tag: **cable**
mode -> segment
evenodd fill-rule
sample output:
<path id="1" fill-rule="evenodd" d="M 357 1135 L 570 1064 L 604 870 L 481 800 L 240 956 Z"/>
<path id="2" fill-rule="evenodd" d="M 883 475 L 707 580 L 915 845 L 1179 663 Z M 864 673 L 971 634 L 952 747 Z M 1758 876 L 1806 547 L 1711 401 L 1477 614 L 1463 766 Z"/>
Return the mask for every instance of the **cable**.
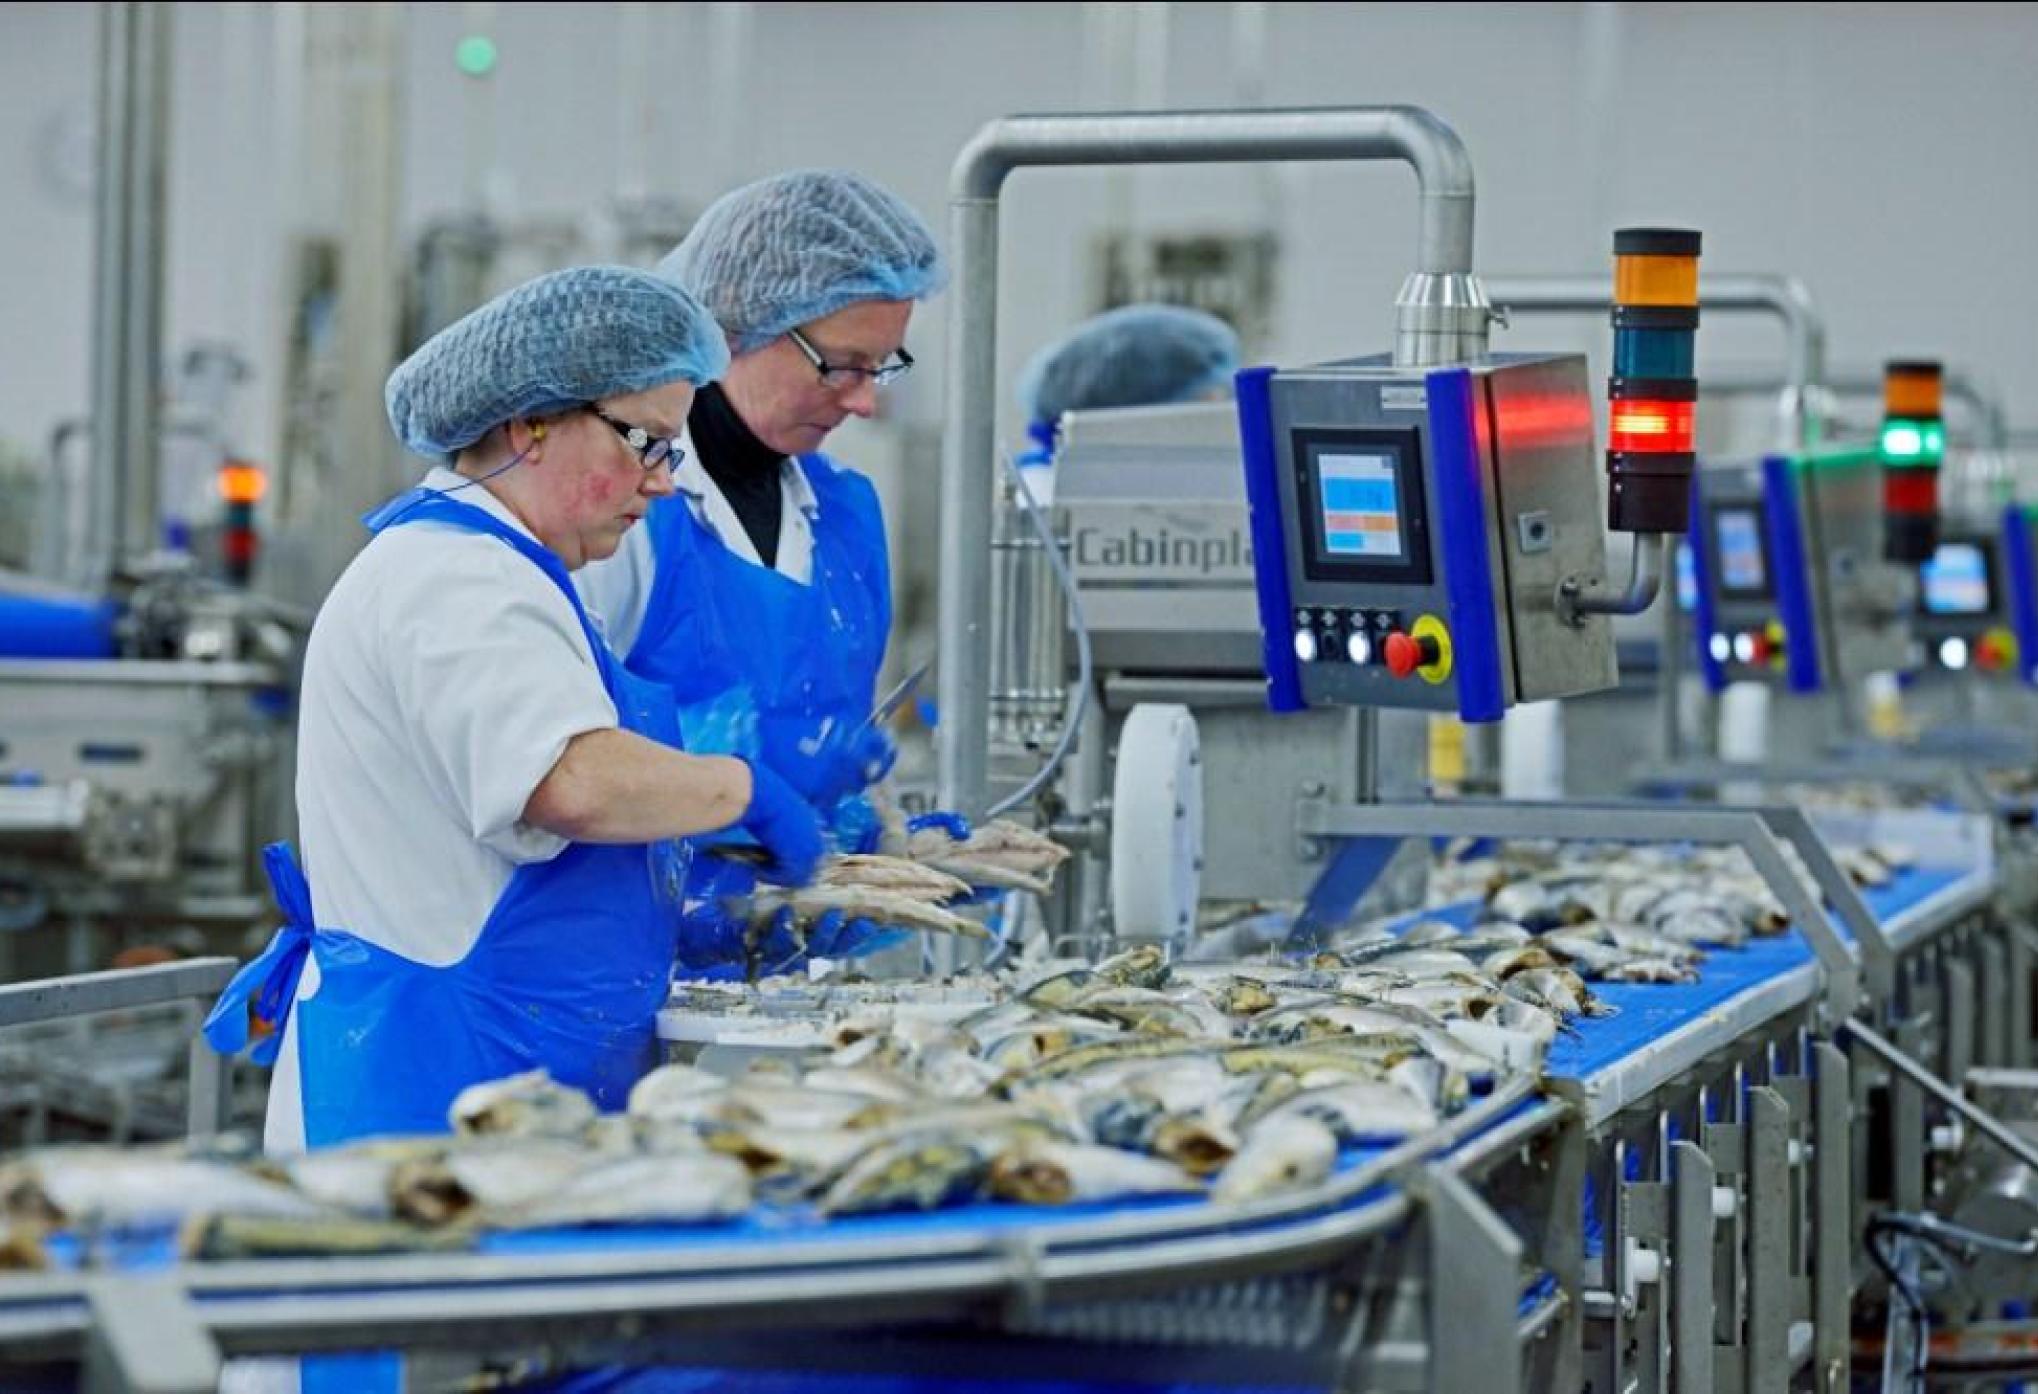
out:
<path id="1" fill-rule="evenodd" d="M 1087 712 L 1093 669 L 1091 641 L 1076 586 L 1051 529 L 1008 449 L 1001 444 L 998 451 L 1000 462 L 1014 482 L 1015 496 L 1040 538 L 1048 561 L 1063 593 L 1077 640 L 1079 668 L 1076 697 L 1060 736 L 1046 763 L 1015 793 L 989 807 L 986 818 L 995 818 L 1031 799 L 1057 771 L 1066 756 Z"/>

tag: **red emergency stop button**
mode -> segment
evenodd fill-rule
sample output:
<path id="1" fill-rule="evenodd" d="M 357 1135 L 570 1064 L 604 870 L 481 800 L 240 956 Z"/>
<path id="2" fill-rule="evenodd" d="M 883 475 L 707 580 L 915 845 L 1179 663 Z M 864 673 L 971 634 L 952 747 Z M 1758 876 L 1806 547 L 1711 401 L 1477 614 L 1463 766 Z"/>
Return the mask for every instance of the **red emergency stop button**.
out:
<path id="1" fill-rule="evenodd" d="M 2015 639 L 2007 630 L 1993 629 L 1984 633 L 1978 640 L 1975 647 L 1976 665 L 1985 671 L 1995 672 L 2005 670 L 2013 665 L 2015 657 Z"/>
<path id="2" fill-rule="evenodd" d="M 1419 669 L 1437 664 L 1441 656 L 1439 644 L 1433 636 L 1395 632 L 1386 639 L 1384 647 L 1385 662 L 1392 673 L 1398 678 L 1408 678 Z"/>

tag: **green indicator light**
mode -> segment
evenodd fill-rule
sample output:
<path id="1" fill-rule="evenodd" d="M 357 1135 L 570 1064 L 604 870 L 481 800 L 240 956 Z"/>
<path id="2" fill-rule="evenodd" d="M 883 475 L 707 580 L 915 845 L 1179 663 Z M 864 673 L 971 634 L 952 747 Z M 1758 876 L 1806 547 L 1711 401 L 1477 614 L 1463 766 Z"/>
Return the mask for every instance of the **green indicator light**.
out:
<path id="1" fill-rule="evenodd" d="M 469 76 L 478 78 L 488 76 L 495 68 L 498 58 L 498 51 L 494 42 L 486 36 L 471 35 L 461 39 L 456 47 L 455 59 L 458 69 Z"/>
<path id="2" fill-rule="evenodd" d="M 1936 467 L 1944 453 L 1944 432 L 1942 423 L 1931 420 L 1912 420 L 1893 418 L 1885 422 L 1881 432 L 1880 445 L 1883 457 L 1889 463 Z"/>

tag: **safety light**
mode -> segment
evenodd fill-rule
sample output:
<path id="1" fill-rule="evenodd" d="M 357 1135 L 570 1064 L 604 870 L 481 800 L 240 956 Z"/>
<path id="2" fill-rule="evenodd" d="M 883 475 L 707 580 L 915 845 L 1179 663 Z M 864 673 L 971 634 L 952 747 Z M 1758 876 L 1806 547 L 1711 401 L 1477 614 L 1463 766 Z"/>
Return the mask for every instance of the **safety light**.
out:
<path id="1" fill-rule="evenodd" d="M 245 584 L 250 578 L 258 547 L 258 539 L 254 521 L 254 506 L 266 493 L 266 473 L 258 466 L 242 460 L 227 459 L 220 465 L 216 480 L 218 491 L 225 505 L 221 536 L 222 563 L 226 576 L 233 582 Z"/>
<path id="2" fill-rule="evenodd" d="M 1931 559 L 1937 547 L 1937 485 L 1945 444 L 1942 410 L 1942 368 L 1938 362 L 1913 360 L 1887 363 L 1885 373 L 1885 417 L 1880 437 L 1885 523 L 1885 556 L 1892 561 L 1914 564 Z"/>
<path id="3" fill-rule="evenodd" d="M 1613 373 L 1608 384 L 1610 423 L 1607 463 L 1609 477 L 1608 522 L 1613 530 L 1638 533 L 1678 533 L 1689 527 L 1690 478 L 1695 467 L 1695 333 L 1699 321 L 1697 268 L 1702 235 L 1692 230 L 1633 227 L 1615 232 L 1615 268 Z"/>

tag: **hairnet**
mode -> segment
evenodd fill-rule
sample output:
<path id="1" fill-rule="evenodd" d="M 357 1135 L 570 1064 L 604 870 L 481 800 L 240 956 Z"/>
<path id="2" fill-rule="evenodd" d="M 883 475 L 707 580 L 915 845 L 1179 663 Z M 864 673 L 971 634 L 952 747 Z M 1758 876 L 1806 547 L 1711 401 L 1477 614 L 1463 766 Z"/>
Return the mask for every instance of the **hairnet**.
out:
<path id="1" fill-rule="evenodd" d="M 807 170 L 778 175 L 730 192 L 710 206 L 681 243 L 658 264 L 657 272 L 700 297 L 732 339 L 739 355 L 764 347 L 786 331 L 865 300 L 906 301 L 932 296 L 945 283 L 947 271 L 927 226 L 911 208 L 879 185 L 847 171 Z"/>
<path id="2" fill-rule="evenodd" d="M 1053 422 L 1069 410 L 1164 404 L 1192 400 L 1229 385 L 1239 366 L 1240 346 L 1236 333 L 1223 321 L 1207 313 L 1169 305 L 1128 305 L 1099 314 L 1035 356 L 1023 371 L 1018 388 L 1019 401 L 1030 420 Z"/>
<path id="3" fill-rule="evenodd" d="M 391 373 L 384 395 L 392 427 L 408 448 L 421 454 L 451 457 L 506 421 L 555 414 L 587 402 L 641 391 L 679 380 L 703 383 L 719 378 L 729 361 L 723 336 L 704 308 L 681 288 L 643 271 L 619 267 L 583 267 L 549 273 L 506 292 L 435 334 Z"/>

